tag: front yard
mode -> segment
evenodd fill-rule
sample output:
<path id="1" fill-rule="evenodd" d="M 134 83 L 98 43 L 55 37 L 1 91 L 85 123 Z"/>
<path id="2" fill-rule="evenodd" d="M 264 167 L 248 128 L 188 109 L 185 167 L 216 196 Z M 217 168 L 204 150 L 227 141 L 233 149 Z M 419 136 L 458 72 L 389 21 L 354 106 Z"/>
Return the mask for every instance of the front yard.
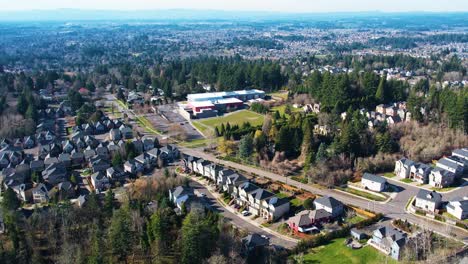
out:
<path id="1" fill-rule="evenodd" d="M 325 245 L 316 248 L 312 248 L 308 253 L 303 256 L 304 263 L 320 263 L 324 264 L 347 263 L 353 263 L 358 264 L 363 263 L 369 264 L 390 263 L 399 263 L 388 256 L 386 256 L 370 246 L 366 246 L 360 249 L 351 249 L 345 245 L 345 238 L 339 238 L 341 239 L 336 239 Z M 301 257 L 296 256 L 296 260 Z"/>
<path id="2" fill-rule="evenodd" d="M 376 195 L 373 194 L 368 192 L 362 191 L 355 189 L 347 187 L 348 188 L 340 188 L 340 190 L 353 194 L 359 196 L 363 197 L 370 200 L 377 201 L 385 201 L 386 199 L 386 198 Z"/>

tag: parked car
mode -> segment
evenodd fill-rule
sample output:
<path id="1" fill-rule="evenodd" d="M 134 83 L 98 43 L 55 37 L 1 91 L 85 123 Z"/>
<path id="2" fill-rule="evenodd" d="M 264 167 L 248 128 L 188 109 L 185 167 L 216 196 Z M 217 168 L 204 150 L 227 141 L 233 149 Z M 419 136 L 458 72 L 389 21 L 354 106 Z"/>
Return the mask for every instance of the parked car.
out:
<path id="1" fill-rule="evenodd" d="M 242 213 L 243 216 L 247 216 L 250 215 L 250 212 L 246 210 L 245 209 Z"/>

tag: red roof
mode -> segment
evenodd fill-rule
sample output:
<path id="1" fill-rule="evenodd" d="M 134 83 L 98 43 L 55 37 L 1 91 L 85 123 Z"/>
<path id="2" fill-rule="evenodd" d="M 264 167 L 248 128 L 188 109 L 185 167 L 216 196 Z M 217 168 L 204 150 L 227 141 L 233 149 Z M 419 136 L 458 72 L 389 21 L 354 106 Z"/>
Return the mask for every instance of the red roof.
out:
<path id="1" fill-rule="evenodd" d="M 83 87 L 84 88 L 80 88 L 78 92 L 81 94 L 88 94 L 89 92 L 89 90 Z"/>

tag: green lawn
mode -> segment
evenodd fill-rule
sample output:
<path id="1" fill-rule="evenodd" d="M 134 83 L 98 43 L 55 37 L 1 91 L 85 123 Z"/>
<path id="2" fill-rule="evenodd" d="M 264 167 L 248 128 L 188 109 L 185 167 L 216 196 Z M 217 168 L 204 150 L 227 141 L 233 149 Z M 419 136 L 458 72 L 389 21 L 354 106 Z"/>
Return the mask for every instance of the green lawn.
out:
<path id="1" fill-rule="evenodd" d="M 197 139 L 195 140 L 183 142 L 180 145 L 184 147 L 191 148 L 205 147 L 207 144 L 209 140 L 210 139 Z"/>
<path id="2" fill-rule="evenodd" d="M 278 111 L 282 117 L 285 114 L 286 104 L 283 104 L 283 105 L 272 107 L 270 110 L 270 112 L 274 113 L 274 112 Z M 295 108 L 291 106 L 291 112 L 301 112 L 302 110 L 302 108 Z M 287 118 L 289 118 L 289 115 L 286 115 Z"/>
<path id="3" fill-rule="evenodd" d="M 388 178 L 392 178 L 396 176 L 393 172 L 386 172 L 388 173 L 384 173 L 383 176 Z"/>
<path id="4" fill-rule="evenodd" d="M 404 179 L 400 179 L 401 182 L 408 183 L 412 183 L 413 181 L 411 179 L 405 178 Z"/>
<path id="5" fill-rule="evenodd" d="M 225 125 L 229 122 L 231 126 L 236 124 L 241 126 L 245 122 L 249 122 L 253 126 L 257 126 L 262 125 L 264 120 L 264 116 L 260 114 L 247 110 L 238 111 L 228 114 L 223 115 L 225 116 L 202 119 L 192 122 L 196 128 L 200 129 L 203 132 L 209 128 L 215 128 L 216 126 L 220 126 L 224 123 Z"/>
<path id="6" fill-rule="evenodd" d="M 358 190 L 351 188 L 344 188 L 343 191 L 356 195 L 372 200 L 377 201 L 384 201 L 387 199 L 370 193 Z"/>
<path id="7" fill-rule="evenodd" d="M 453 187 L 438 188 L 434 187 L 430 188 L 432 190 L 439 192 L 447 192 L 457 188 L 459 188 L 455 186 Z"/>
<path id="8" fill-rule="evenodd" d="M 304 255 L 304 263 L 312 263 L 333 264 L 337 263 L 356 264 L 366 263 L 367 264 L 376 264 L 385 263 L 396 264 L 397 262 L 390 257 L 380 253 L 380 252 L 370 246 L 367 246 L 360 249 L 352 249 L 347 247 L 344 243 L 345 238 L 332 240 L 329 244 L 316 248 L 311 249 L 308 254 Z"/>
<path id="9" fill-rule="evenodd" d="M 361 216 L 357 215 L 351 218 L 347 219 L 346 218 L 346 222 L 350 224 L 355 224 L 360 222 L 364 220 L 365 220 L 365 218 Z"/>
<path id="10" fill-rule="evenodd" d="M 303 201 L 297 198 L 293 198 L 295 199 L 290 200 L 291 205 L 297 207 L 299 207 L 303 205 Z"/>
<path id="11" fill-rule="evenodd" d="M 288 96 L 288 92 L 276 92 L 274 93 L 269 93 L 268 95 L 272 97 L 272 98 L 276 97 L 280 98 L 284 100 L 287 100 Z"/>

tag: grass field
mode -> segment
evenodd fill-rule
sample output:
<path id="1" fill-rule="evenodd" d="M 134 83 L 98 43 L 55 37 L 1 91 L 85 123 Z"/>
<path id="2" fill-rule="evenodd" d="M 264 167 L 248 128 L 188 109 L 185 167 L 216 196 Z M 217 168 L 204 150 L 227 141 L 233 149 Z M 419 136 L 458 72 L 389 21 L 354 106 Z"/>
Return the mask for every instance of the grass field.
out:
<path id="1" fill-rule="evenodd" d="M 286 91 L 282 92 L 278 92 L 272 93 L 267 94 L 273 98 L 280 98 L 284 100 L 287 100 L 288 96 L 288 92 Z"/>
<path id="2" fill-rule="evenodd" d="M 229 122 L 231 126 L 236 124 L 241 126 L 245 122 L 249 122 L 253 126 L 257 126 L 262 125 L 264 120 L 264 116 L 254 112 L 247 110 L 243 110 L 235 112 L 219 117 L 207 118 L 192 122 L 195 127 L 205 134 L 209 128 L 213 129 L 217 126 L 219 126 L 224 123 L 225 125 Z"/>
<path id="3" fill-rule="evenodd" d="M 343 191 L 356 195 L 372 200 L 377 201 L 384 201 L 387 199 L 367 192 L 358 190 L 351 188 L 344 188 Z"/>
<path id="4" fill-rule="evenodd" d="M 401 182 L 408 183 L 412 183 L 413 181 L 411 179 L 405 178 L 404 179 L 400 179 Z"/>
<path id="5" fill-rule="evenodd" d="M 311 249 L 309 253 L 304 256 L 304 263 L 315 263 L 330 264 L 341 263 L 358 264 L 362 263 L 371 264 L 385 263 L 396 264 L 397 262 L 389 257 L 382 254 L 375 249 L 370 246 L 367 246 L 360 249 L 352 249 L 348 247 L 344 244 L 345 238 L 332 240 L 329 244 L 316 248 Z"/>
<path id="6" fill-rule="evenodd" d="M 282 117 L 285 114 L 286 104 L 284 104 L 282 105 L 273 107 L 269 110 L 272 112 L 274 112 L 278 111 Z M 293 113 L 296 112 L 301 112 L 302 110 L 302 108 L 295 108 L 291 106 L 291 110 Z M 289 115 L 287 115 L 285 116 L 289 118 Z"/>
<path id="7" fill-rule="evenodd" d="M 388 173 L 384 173 L 383 176 L 388 178 L 392 178 L 396 176 L 393 172 L 386 172 Z"/>

